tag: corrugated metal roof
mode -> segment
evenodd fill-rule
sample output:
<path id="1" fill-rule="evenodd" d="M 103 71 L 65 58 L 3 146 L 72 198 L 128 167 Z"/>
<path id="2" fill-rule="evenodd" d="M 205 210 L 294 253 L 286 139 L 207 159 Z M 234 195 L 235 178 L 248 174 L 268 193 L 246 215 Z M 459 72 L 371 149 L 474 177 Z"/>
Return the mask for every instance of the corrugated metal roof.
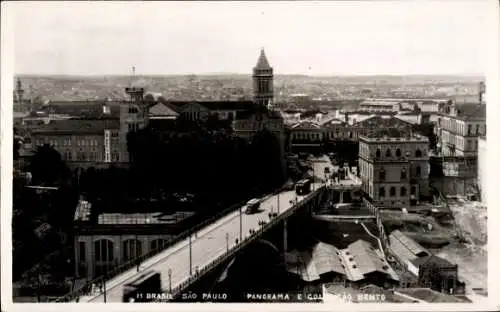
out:
<path id="1" fill-rule="evenodd" d="M 397 241 L 413 255 L 414 255 L 414 258 L 424 255 L 428 255 L 430 254 L 427 250 L 417 243 L 412 239 L 404 234 L 400 231 L 398 230 L 394 230 L 389 236 L 390 240 L 392 237 L 393 241 Z"/>

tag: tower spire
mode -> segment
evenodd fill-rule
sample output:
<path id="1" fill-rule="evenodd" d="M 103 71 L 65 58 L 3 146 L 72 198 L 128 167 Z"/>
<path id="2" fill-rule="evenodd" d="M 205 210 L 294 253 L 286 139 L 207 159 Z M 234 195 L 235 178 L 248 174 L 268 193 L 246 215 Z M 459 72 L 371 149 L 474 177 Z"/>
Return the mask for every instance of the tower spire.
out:
<path id="1" fill-rule="evenodd" d="M 272 104 L 274 96 L 273 87 L 273 68 L 270 66 L 264 51 L 263 46 L 260 51 L 260 54 L 256 65 L 253 69 L 253 80 L 254 98 L 254 102 L 260 106 L 269 106 Z"/>

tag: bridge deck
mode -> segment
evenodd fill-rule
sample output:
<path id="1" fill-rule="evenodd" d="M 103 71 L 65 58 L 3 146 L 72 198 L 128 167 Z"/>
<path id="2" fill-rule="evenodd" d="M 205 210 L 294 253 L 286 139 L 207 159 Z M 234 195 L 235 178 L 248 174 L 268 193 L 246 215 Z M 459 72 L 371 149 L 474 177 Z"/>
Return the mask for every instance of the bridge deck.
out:
<path id="1" fill-rule="evenodd" d="M 167 289 L 169 285 L 169 276 L 167 272 L 171 268 L 171 284 L 173 288 L 187 280 L 189 276 L 189 239 L 187 238 L 177 244 L 168 248 L 157 255 L 143 262 L 139 273 L 135 268 L 129 270 L 106 282 L 106 291 L 107 302 L 121 302 L 123 293 L 123 286 L 146 270 L 154 270 L 161 273 L 162 288 Z M 235 239 L 239 238 L 240 224 L 239 211 L 236 211 L 218 220 L 215 224 L 204 229 L 197 233 L 197 239 L 193 236 L 191 245 L 193 274 L 196 267 L 200 269 L 226 253 L 227 241 L 230 249 L 235 246 Z M 268 212 L 277 212 L 277 195 L 267 197 L 262 203 L 260 212 L 253 214 L 242 214 L 243 237 L 248 236 L 250 229 L 258 229 L 260 220 L 269 220 Z M 296 196 L 294 191 L 284 191 L 279 194 L 280 210 L 280 215 L 292 208 L 291 200 L 295 200 Z M 95 296 L 80 298 L 80 302 L 104 302 L 104 297 L 102 293 Z M 316 183 L 313 189 L 318 189 L 322 184 Z M 298 201 L 302 200 L 303 196 L 299 196 Z"/>

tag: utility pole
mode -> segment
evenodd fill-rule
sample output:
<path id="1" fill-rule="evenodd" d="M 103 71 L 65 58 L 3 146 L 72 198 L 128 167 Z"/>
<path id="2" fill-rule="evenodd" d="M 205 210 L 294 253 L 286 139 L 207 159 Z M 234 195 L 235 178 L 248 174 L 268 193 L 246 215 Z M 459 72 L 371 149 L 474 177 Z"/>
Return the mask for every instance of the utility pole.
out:
<path id="1" fill-rule="evenodd" d="M 169 282 L 169 291 L 171 294 L 172 290 L 171 278 L 172 274 L 172 269 L 169 268 L 168 270 Z"/>
<path id="2" fill-rule="evenodd" d="M 107 301 L 107 297 L 106 284 L 106 276 L 104 276 L 103 281 L 103 295 L 104 303 L 108 302 Z"/>
<path id="3" fill-rule="evenodd" d="M 226 233 L 226 250 L 228 253 L 229 249 L 229 233 Z"/>

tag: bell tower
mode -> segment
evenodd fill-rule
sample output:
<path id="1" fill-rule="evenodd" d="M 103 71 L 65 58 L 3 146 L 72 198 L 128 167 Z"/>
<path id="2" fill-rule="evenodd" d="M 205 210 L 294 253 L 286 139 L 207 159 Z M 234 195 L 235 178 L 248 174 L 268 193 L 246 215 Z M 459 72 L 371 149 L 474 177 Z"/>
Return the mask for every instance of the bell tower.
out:
<path id="1" fill-rule="evenodd" d="M 254 101 L 257 105 L 262 106 L 267 106 L 272 105 L 274 97 L 273 78 L 273 68 L 269 64 L 263 48 L 262 48 L 256 65 L 253 69 L 253 79 Z"/>
<path id="2" fill-rule="evenodd" d="M 20 104 L 22 104 L 24 100 L 23 95 L 24 97 L 24 92 L 25 92 L 22 86 L 21 80 L 18 78 L 16 82 L 15 97 L 16 102 L 17 102 Z"/>

